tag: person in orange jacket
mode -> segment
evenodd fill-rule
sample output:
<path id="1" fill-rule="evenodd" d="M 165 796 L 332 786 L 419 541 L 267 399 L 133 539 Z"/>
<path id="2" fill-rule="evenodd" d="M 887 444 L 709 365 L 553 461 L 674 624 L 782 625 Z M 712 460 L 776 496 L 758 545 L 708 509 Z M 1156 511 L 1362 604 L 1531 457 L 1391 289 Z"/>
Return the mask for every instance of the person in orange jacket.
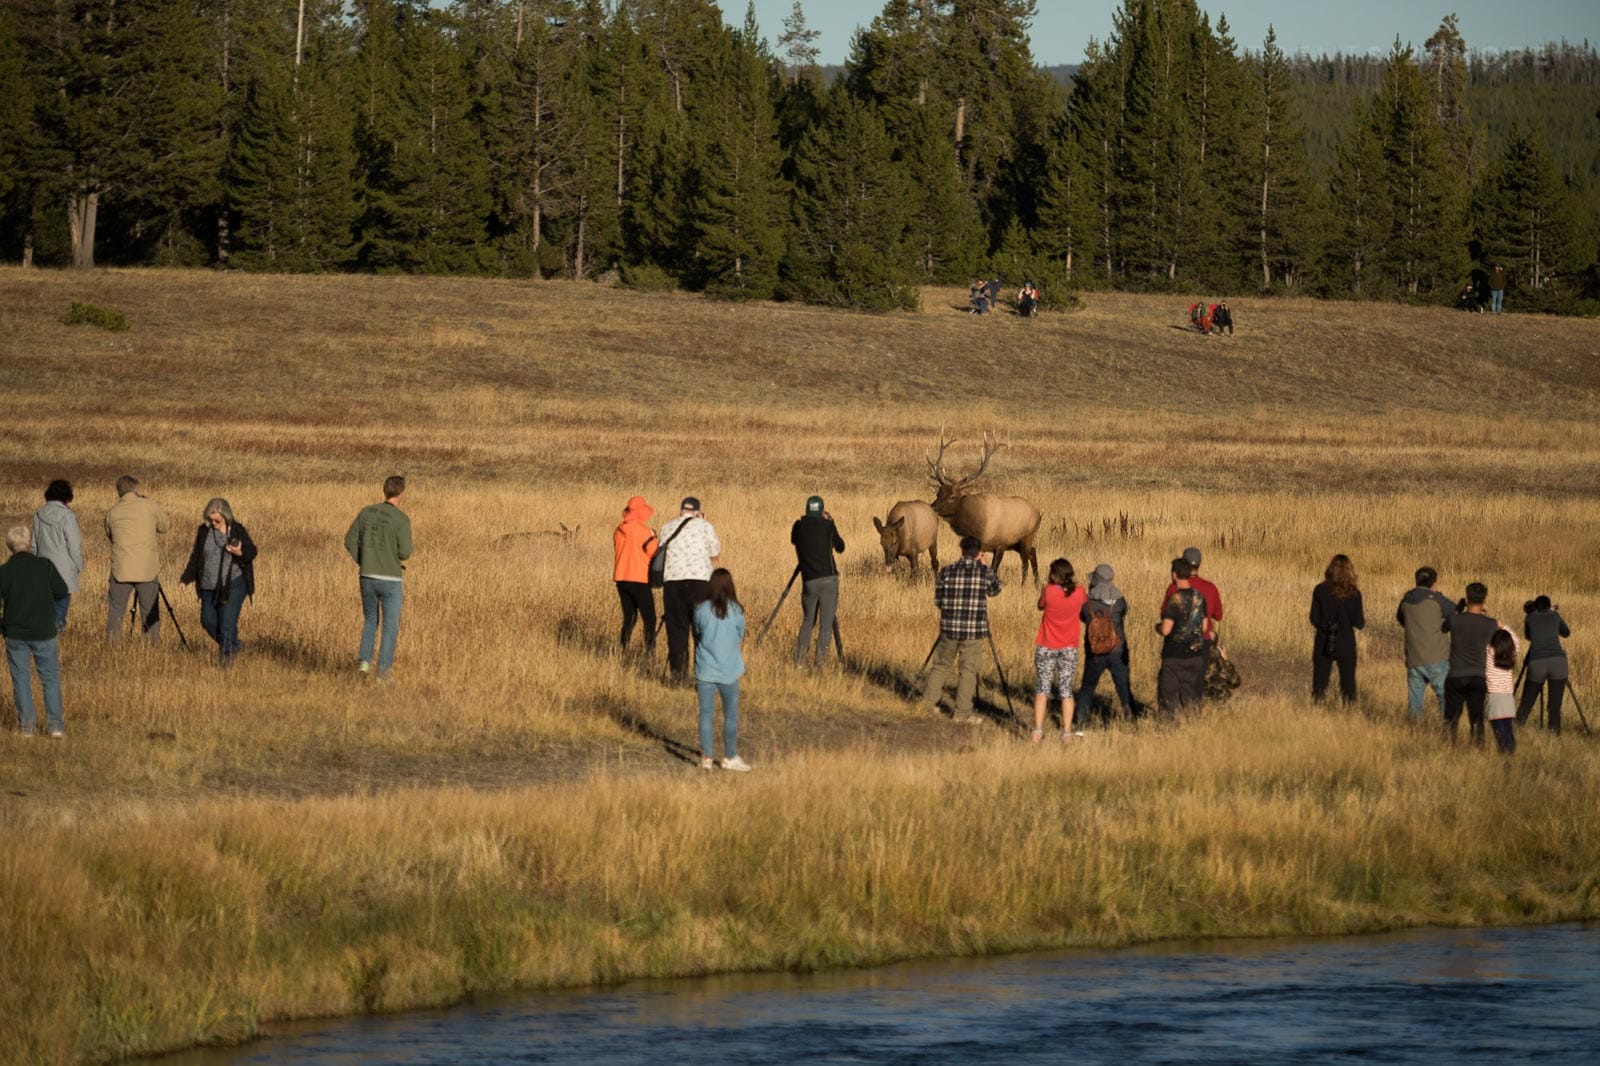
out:
<path id="1" fill-rule="evenodd" d="M 648 572 L 650 561 L 658 549 L 657 537 L 647 524 L 655 513 L 642 496 L 636 495 L 629 500 L 622 514 L 622 520 L 613 533 L 614 561 L 614 579 L 623 611 L 620 646 L 627 650 L 636 621 L 642 617 L 646 655 L 653 654 L 656 634 L 656 610 Z"/>

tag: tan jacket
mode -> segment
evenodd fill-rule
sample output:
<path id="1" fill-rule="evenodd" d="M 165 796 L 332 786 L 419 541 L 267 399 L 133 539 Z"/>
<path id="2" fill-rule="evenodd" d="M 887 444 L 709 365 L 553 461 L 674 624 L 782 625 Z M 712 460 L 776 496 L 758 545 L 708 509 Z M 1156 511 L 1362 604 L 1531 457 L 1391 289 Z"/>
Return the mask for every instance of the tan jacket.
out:
<path id="1" fill-rule="evenodd" d="M 159 539 L 169 528 L 169 518 L 156 502 L 135 493 L 124 494 L 105 514 L 105 530 L 111 545 L 111 580 L 121 583 L 135 583 L 156 580 L 161 563 Z"/>

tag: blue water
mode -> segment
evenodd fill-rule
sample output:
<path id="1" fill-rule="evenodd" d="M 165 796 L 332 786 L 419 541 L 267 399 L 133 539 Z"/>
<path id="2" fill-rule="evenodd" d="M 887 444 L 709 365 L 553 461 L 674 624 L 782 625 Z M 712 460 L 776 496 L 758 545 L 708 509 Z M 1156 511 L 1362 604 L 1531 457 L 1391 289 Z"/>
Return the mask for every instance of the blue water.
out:
<path id="1" fill-rule="evenodd" d="M 954 1063 L 1285 1063 L 1289 1062 L 1600 1064 L 1600 925 L 1425 932 L 1343 939 L 1217 942 L 905 964 L 875 970 L 817 975 L 746 975 L 682 981 L 638 982 L 604 990 L 535 994 L 437 1012 L 303 1024 L 247 1048 L 186 1054 L 166 1061 L 191 1066 L 225 1063 L 432 1064 L 587 1062 L 624 1063 Z"/>

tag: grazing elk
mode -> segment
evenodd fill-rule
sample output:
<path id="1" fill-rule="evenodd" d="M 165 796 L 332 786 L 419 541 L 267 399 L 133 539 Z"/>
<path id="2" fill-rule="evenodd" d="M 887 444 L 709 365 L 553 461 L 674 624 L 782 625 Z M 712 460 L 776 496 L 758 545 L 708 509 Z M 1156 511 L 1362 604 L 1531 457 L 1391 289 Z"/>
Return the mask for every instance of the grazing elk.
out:
<path id="1" fill-rule="evenodd" d="M 942 462 L 944 451 L 956 441 L 944 439 L 942 433 L 938 458 L 928 458 L 930 482 L 938 489 L 932 508 L 958 535 L 978 537 L 983 550 L 994 552 L 993 564 L 996 573 L 1005 550 L 1015 551 L 1022 561 L 1024 579 L 1031 563 L 1035 584 L 1040 580 L 1034 541 L 1042 518 L 1041 512 L 1021 497 L 971 493 L 968 487 L 984 474 L 991 458 L 1004 445 L 991 442 L 986 432 L 980 465 L 976 471 L 964 478 L 953 479 L 944 472 Z"/>
<path id="2" fill-rule="evenodd" d="M 938 571 L 937 542 L 939 519 L 934 510 L 928 503 L 918 500 L 897 502 L 889 512 L 886 520 L 873 519 L 884 553 L 886 571 L 892 571 L 897 558 L 904 557 L 910 559 L 911 573 L 916 574 L 919 556 L 924 551 L 929 552 L 932 569 Z"/>

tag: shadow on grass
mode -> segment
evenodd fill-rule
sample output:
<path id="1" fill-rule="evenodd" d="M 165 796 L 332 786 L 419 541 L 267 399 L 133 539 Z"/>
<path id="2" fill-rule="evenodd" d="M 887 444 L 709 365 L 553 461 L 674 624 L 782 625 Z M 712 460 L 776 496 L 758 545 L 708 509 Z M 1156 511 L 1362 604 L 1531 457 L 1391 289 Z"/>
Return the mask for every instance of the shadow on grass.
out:
<path id="1" fill-rule="evenodd" d="M 347 657 L 330 651 L 324 647 L 299 639 L 270 634 L 253 637 L 246 633 L 241 638 L 241 656 L 266 656 L 284 665 L 315 673 L 354 672 L 354 655 Z M 216 654 L 215 645 L 201 632 L 211 656 Z"/>
<path id="2" fill-rule="evenodd" d="M 612 697 L 601 697 L 600 706 L 602 711 L 622 728 L 635 735 L 660 745 L 667 755 L 692 766 L 698 766 L 700 755 L 697 747 L 685 744 L 660 730 L 635 709 L 627 706 Z"/>
<path id="3" fill-rule="evenodd" d="M 974 698 L 974 714 L 1014 733 L 1027 733 L 1022 719 L 1011 708 L 1020 708 L 1024 716 L 1031 711 L 1031 693 L 1022 693 L 1014 686 L 1003 687 L 991 664 L 989 668 L 980 673 L 977 693 Z M 844 672 L 857 676 L 907 702 L 916 701 L 921 695 L 922 667 L 913 671 L 898 665 L 863 662 L 846 654 L 838 659 Z M 952 672 L 940 697 L 942 713 L 946 713 L 953 700 L 954 677 Z M 985 686 L 993 690 L 992 697 L 985 697 Z M 1006 699 L 1008 691 L 1012 702 L 1008 705 Z"/>

